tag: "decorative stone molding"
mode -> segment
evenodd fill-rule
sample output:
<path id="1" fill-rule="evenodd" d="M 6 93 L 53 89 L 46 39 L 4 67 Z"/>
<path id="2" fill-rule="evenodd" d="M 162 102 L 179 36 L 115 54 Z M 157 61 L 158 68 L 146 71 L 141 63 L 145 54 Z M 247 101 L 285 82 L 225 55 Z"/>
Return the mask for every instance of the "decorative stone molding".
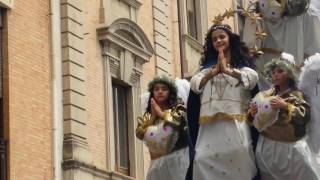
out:
<path id="1" fill-rule="evenodd" d="M 104 42 L 106 41 L 111 42 L 131 52 L 137 56 L 142 58 L 145 62 L 143 63 L 148 62 L 154 51 L 153 50 L 152 46 L 147 37 L 141 28 L 134 22 L 129 19 L 124 18 L 120 18 L 112 23 L 110 26 L 104 26 L 100 27 L 97 29 L 98 37 L 99 41 L 103 43 Z M 131 35 L 136 41 L 137 42 L 135 42 L 130 41 L 126 39 L 121 35 L 117 33 L 121 31 L 124 31 Z"/>
<path id="2" fill-rule="evenodd" d="M 120 0 L 127 4 L 131 6 L 136 9 L 139 9 L 142 4 L 138 1 L 136 0 Z"/>
<path id="3" fill-rule="evenodd" d="M 108 53 L 104 54 L 106 55 L 109 61 L 110 67 L 110 71 L 113 76 L 119 78 L 120 80 L 120 59 L 119 59 Z"/>
<path id="4" fill-rule="evenodd" d="M 13 0 L 0 0 L 0 7 L 9 8 L 9 9 L 13 8 L 13 2 L 14 4 Z"/>
<path id="5" fill-rule="evenodd" d="M 60 0 L 61 10 L 61 32 L 62 56 L 63 90 L 63 128 L 64 132 L 63 151 L 63 164 L 65 165 L 71 162 L 78 162 L 78 164 L 88 164 L 92 162 L 87 140 L 88 133 L 87 130 L 87 119 L 86 110 L 87 106 L 85 96 L 85 75 L 86 77 L 85 64 L 84 47 L 85 47 L 83 35 L 83 24 L 84 20 L 83 11 L 83 4 L 84 0 Z M 64 168 L 63 175 L 65 180 L 87 180 L 96 179 L 94 173 L 90 171 L 85 171 L 80 168 L 74 168 L 72 169 Z"/>
<path id="6" fill-rule="evenodd" d="M 129 19 L 121 18 L 116 20 L 109 26 L 102 26 L 97 29 L 98 38 L 101 44 L 105 79 L 106 120 L 107 152 L 107 157 L 114 157 L 114 143 L 113 116 L 112 97 L 112 79 L 116 79 L 129 86 L 128 112 L 130 119 L 128 123 L 129 152 L 130 166 L 130 177 L 115 172 L 111 174 L 113 180 L 124 180 L 143 179 L 144 175 L 143 154 L 143 144 L 136 139 L 134 130 L 137 125 L 136 118 L 141 115 L 141 108 L 136 104 L 140 104 L 141 84 L 141 77 L 143 73 L 142 68 L 144 63 L 148 62 L 154 52 L 150 42 L 142 30 L 136 23 Z M 108 170 L 112 172 L 115 171 L 115 160 L 111 158 L 107 161 Z"/>
<path id="7" fill-rule="evenodd" d="M 82 173 L 87 174 L 88 174 L 90 179 L 101 180 L 136 180 L 135 178 L 127 176 L 114 172 L 109 172 L 98 168 L 92 165 L 81 162 L 74 160 L 70 160 L 68 161 L 64 161 L 62 165 L 63 170 L 71 172 L 73 171 L 77 171 L 80 173 L 74 174 L 73 179 L 80 180 L 87 180 L 88 176 L 86 177 L 82 175 Z M 63 177 L 66 179 L 70 179 L 70 176 L 66 175 Z"/>
<path id="8" fill-rule="evenodd" d="M 64 161 L 62 165 L 63 170 L 71 170 L 78 169 L 78 170 L 87 172 L 93 175 L 94 176 L 99 177 L 105 179 L 109 179 L 111 175 L 112 174 L 108 172 L 97 168 L 94 166 L 81 162 L 74 160 L 67 160 L 69 161 Z"/>

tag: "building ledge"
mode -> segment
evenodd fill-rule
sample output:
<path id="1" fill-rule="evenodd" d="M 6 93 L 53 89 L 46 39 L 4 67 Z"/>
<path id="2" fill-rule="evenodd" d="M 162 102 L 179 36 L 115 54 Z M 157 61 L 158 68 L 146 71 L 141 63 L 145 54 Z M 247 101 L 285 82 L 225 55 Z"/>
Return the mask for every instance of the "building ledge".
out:
<path id="1" fill-rule="evenodd" d="M 111 171 L 111 172 L 106 171 L 98 168 L 95 166 L 74 160 L 63 161 L 62 167 L 64 171 L 73 170 L 73 171 L 76 170 L 83 171 L 95 177 L 102 178 L 102 179 L 123 180 L 136 180 L 136 178 L 132 177 L 116 172 Z"/>

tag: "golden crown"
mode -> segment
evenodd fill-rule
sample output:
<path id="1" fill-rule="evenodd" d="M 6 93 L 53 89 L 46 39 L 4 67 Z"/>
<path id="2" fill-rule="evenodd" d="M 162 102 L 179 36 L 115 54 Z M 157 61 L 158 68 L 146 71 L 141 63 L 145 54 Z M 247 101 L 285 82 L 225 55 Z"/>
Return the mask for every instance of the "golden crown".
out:
<path id="1" fill-rule="evenodd" d="M 213 24 L 213 25 L 222 24 L 222 23 L 225 19 L 229 19 L 230 17 L 234 17 L 236 13 L 238 13 L 243 16 L 246 17 L 247 17 L 251 20 L 251 24 L 256 24 L 256 29 L 255 33 L 256 39 L 264 40 L 266 38 L 267 34 L 263 28 L 262 27 L 257 25 L 257 22 L 263 20 L 263 17 L 261 13 L 254 12 L 256 11 L 255 10 L 251 8 L 253 4 L 250 4 L 247 9 L 245 9 L 241 7 L 236 10 L 232 9 L 233 8 L 228 9 L 227 8 L 223 14 L 219 14 L 212 20 Z M 264 54 L 262 50 L 256 46 L 250 48 L 250 52 L 255 56 L 258 56 Z"/>

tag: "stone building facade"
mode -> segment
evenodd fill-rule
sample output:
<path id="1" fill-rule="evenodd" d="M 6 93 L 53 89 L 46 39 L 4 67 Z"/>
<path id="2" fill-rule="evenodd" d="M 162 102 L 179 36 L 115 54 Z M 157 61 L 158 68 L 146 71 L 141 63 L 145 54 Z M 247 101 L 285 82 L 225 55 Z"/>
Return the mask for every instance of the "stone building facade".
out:
<path id="1" fill-rule="evenodd" d="M 1 71 L 1 109 L 0 132 L 0 179 L 20 180 L 21 179 L 50 179 L 53 177 L 52 150 L 52 108 L 51 103 L 52 99 L 51 84 L 51 61 L 50 32 L 49 28 L 50 22 L 49 1 L 43 0 L 44 1 L 32 0 L 28 1 L 0 0 L 0 7 L 1 18 L 0 23 L 0 48 Z"/>
<path id="2" fill-rule="evenodd" d="M 190 77 L 198 66 L 205 34 L 214 16 L 235 5 L 235 1 L 179 0 L 54 0 L 27 0 L 0 0 L 1 12 L 1 111 L 1 167 L 1 175 L 5 174 L 6 178 L 12 180 L 28 179 L 103 180 L 109 179 L 118 180 L 143 180 L 149 164 L 149 155 L 142 142 L 135 137 L 136 118 L 142 114 L 140 95 L 146 91 L 147 84 L 155 75 L 167 74 L 173 77 Z M 235 21 L 229 20 L 231 25 L 236 25 Z"/>

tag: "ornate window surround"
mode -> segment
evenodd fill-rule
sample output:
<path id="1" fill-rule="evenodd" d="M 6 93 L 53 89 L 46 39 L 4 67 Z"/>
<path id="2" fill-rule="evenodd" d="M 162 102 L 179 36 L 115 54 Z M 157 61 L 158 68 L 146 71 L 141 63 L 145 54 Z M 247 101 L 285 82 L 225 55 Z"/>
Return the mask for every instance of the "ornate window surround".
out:
<path id="1" fill-rule="evenodd" d="M 129 19 L 125 18 L 120 18 L 115 21 L 109 26 L 105 26 L 100 27 L 97 29 L 99 41 L 103 44 L 107 42 L 116 44 L 121 47 L 128 50 L 137 56 L 141 57 L 144 61 L 144 63 L 149 61 L 150 58 L 154 52 L 154 51 L 150 42 L 145 34 L 141 28 L 134 22 Z M 122 30 L 125 31 L 131 35 L 136 39 L 138 43 L 136 44 L 132 42 L 129 41 L 118 34 L 117 33 L 118 30 Z"/>
<path id="2" fill-rule="evenodd" d="M 112 81 L 115 80 L 125 84 L 129 87 L 129 97 L 128 101 L 129 117 L 131 117 L 128 123 L 129 150 L 130 172 L 130 177 L 134 177 L 136 179 L 142 179 L 144 176 L 143 144 L 135 138 L 136 118 L 141 115 L 140 99 L 141 89 L 141 77 L 143 73 L 142 67 L 144 63 L 148 62 L 154 52 L 151 44 L 144 32 L 136 23 L 129 19 L 125 18 L 119 18 L 113 22 L 110 26 L 103 25 L 97 29 L 98 39 L 101 45 L 101 49 L 104 68 L 105 86 L 106 117 L 107 157 L 107 168 L 112 172 L 117 173 L 114 168 L 115 162 L 113 148 L 114 150 L 114 130 L 112 98 L 113 97 L 112 90 Z M 123 33 L 131 38 L 126 38 Z"/>

